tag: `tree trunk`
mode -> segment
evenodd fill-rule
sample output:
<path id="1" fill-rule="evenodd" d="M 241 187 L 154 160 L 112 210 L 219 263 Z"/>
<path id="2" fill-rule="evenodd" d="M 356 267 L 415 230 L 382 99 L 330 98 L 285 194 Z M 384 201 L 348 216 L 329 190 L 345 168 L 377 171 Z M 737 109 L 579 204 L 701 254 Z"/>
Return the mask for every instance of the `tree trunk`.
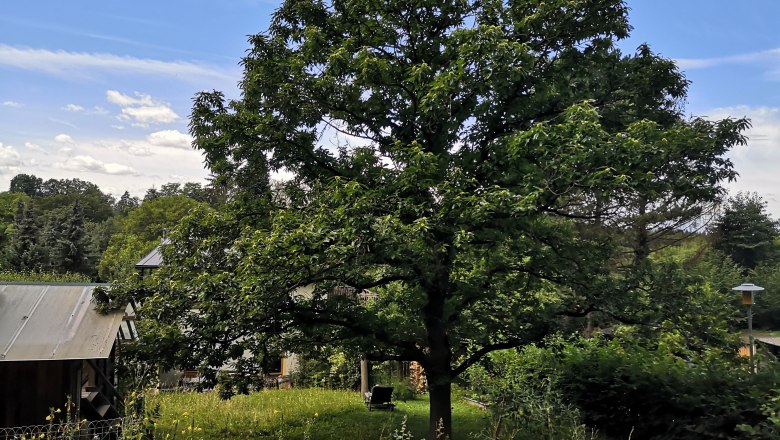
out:
<path id="1" fill-rule="evenodd" d="M 451 380 L 449 377 L 443 378 L 432 377 L 429 373 L 428 377 L 430 402 L 429 423 L 429 429 L 428 440 L 448 440 L 452 438 L 452 418 L 451 395 Z"/>
<path id="2" fill-rule="evenodd" d="M 451 386 L 453 378 L 451 363 L 451 350 L 446 332 L 443 325 L 438 325 L 442 320 L 432 320 L 433 325 L 428 325 L 430 345 L 428 359 L 425 369 L 430 399 L 429 426 L 428 440 L 448 440 L 452 438 Z"/>

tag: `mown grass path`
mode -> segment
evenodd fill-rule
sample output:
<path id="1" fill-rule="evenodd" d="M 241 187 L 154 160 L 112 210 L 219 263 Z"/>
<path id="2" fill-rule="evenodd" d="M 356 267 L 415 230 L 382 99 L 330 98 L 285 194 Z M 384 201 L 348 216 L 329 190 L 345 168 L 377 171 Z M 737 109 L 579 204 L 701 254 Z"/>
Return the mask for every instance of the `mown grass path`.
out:
<path id="1" fill-rule="evenodd" d="M 399 402 L 395 411 L 368 411 L 357 392 L 314 389 L 291 389 L 287 390 L 270 390 L 235 396 L 230 401 L 221 401 L 215 392 L 199 393 L 178 393 L 164 394 L 151 399 L 148 404 L 159 402 L 161 406 L 161 416 L 157 425 L 156 438 L 173 439 L 308 439 L 316 440 L 337 439 L 357 440 L 390 439 L 394 431 L 401 428 L 402 421 L 406 416 L 408 429 L 413 433 L 415 439 L 422 439 L 427 431 L 428 401 L 425 395 L 413 401 Z M 486 412 L 453 398 L 454 435 L 456 439 L 474 438 L 469 434 L 483 431 L 488 425 Z"/>

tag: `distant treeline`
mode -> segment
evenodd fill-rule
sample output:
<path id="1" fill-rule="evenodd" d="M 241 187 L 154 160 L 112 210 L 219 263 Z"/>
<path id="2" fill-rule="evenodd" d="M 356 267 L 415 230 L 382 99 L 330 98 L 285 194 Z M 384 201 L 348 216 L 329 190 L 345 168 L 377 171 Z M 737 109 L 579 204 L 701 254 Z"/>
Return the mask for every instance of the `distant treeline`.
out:
<path id="1" fill-rule="evenodd" d="M 7 273 L 45 273 L 50 277 L 56 274 L 70 274 L 79 279 L 106 282 L 119 278 L 131 272 L 138 259 L 160 242 L 165 230 L 173 228 L 183 216 L 197 206 L 217 207 L 227 200 L 228 194 L 210 183 L 204 186 L 199 183 L 169 183 L 157 188 L 149 188 L 142 199 L 133 196 L 127 191 L 118 199 L 101 191 L 97 185 L 80 179 L 42 179 L 33 175 L 19 174 L 11 180 L 9 190 L 0 194 L 0 268 Z"/>

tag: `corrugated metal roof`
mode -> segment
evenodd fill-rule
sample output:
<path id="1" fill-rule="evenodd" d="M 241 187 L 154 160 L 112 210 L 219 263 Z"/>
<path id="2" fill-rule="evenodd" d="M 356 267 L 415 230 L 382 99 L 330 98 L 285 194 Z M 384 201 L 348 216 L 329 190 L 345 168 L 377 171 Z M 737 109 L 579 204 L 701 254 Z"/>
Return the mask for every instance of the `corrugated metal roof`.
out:
<path id="1" fill-rule="evenodd" d="M 58 360 L 108 358 L 124 313 L 120 311 L 104 315 L 98 313 L 91 302 L 92 292 L 96 285 L 61 284 L 57 285 L 11 284 L 0 284 L 0 361 Z"/>
<path id="2" fill-rule="evenodd" d="M 780 346 L 780 337 L 776 336 L 756 336 L 754 339 L 770 345 L 779 346 Z"/>
<path id="3" fill-rule="evenodd" d="M 161 244 L 157 246 L 139 261 L 135 266 L 136 269 L 154 268 L 158 268 L 162 263 L 162 259 L 161 246 L 169 243 L 169 239 L 164 238 L 161 243 Z"/>

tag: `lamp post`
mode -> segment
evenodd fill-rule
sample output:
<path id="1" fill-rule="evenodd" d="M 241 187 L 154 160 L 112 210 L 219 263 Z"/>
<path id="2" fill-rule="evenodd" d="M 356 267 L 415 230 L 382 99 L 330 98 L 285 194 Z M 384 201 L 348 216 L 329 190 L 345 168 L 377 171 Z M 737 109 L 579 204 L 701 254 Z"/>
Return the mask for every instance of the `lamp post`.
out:
<path id="1" fill-rule="evenodd" d="M 752 332 L 752 306 L 754 302 L 754 292 L 763 291 L 764 288 L 751 283 L 744 283 L 732 289 L 742 293 L 742 304 L 747 306 L 747 319 L 748 327 L 749 349 L 750 369 L 751 373 L 755 373 L 754 352 L 754 342 Z"/>

